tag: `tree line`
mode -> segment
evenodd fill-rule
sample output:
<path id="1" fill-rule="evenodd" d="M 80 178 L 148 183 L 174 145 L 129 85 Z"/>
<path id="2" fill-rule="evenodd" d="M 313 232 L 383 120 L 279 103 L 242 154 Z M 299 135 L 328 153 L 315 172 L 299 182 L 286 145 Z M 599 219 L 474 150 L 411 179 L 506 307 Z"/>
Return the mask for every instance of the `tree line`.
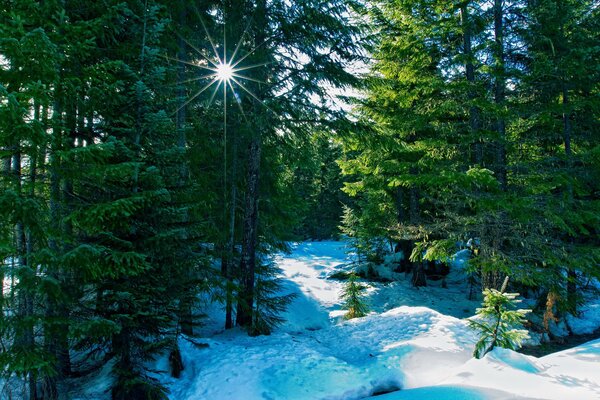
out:
<path id="1" fill-rule="evenodd" d="M 329 198 L 341 186 L 331 162 L 339 151 L 326 134 L 344 121 L 342 111 L 332 108 L 329 89 L 357 84 L 357 79 L 344 68 L 359 59 L 358 26 L 349 23 L 352 1 L 185 0 L 73 1 L 4 0 L 0 5 L 0 283 L 0 368 L 6 395 L 31 399 L 57 399 L 66 392 L 70 378 L 85 376 L 110 362 L 112 370 L 111 396 L 115 399 L 167 398 L 167 391 L 147 370 L 147 361 L 157 354 L 169 352 L 174 376 L 183 368 L 176 340 L 183 334 L 191 337 L 202 316 L 202 300 L 223 302 L 227 329 L 238 325 L 253 335 L 270 333 L 289 297 L 278 292 L 277 271 L 269 261 L 270 254 L 286 248 L 288 239 L 328 237 L 336 228 L 339 206 Z M 205 61 L 232 60 L 236 55 L 247 79 L 235 85 L 202 91 L 209 80 Z M 330 204 L 322 219 L 313 208 Z"/>
<path id="2" fill-rule="evenodd" d="M 410 258 L 414 286 L 426 285 L 424 266 L 427 261 L 447 261 L 459 248 L 470 247 L 469 271 L 487 288 L 499 289 L 507 274 L 515 286 L 534 288 L 553 301 L 548 303 L 562 311 L 576 312 L 581 290 L 591 277 L 600 277 L 599 195 L 600 105 L 599 33 L 600 9 L 598 1 L 551 0 L 417 1 L 370 1 L 367 13 L 374 39 L 370 48 L 373 59 L 365 96 L 358 101 L 356 125 L 341 136 L 344 152 L 340 163 L 347 180 L 344 190 L 353 197 L 344 213 L 344 229 L 364 254 L 375 260 L 382 239 L 398 244 Z"/>

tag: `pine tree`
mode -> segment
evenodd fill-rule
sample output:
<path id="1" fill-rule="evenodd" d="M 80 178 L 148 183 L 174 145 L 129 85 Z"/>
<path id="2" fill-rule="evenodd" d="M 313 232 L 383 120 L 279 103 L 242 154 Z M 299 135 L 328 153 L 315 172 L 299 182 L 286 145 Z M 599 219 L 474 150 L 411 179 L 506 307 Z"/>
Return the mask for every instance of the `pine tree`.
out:
<path id="1" fill-rule="evenodd" d="M 595 173 L 591 142 L 586 141 L 598 134 L 597 125 L 585 115 L 593 115 L 594 89 L 584 90 L 579 81 L 592 89 L 598 69 L 586 59 L 595 53 L 592 16 L 598 12 L 587 2 L 492 2 L 489 7 L 478 1 L 452 2 L 402 1 L 376 3 L 369 11 L 377 37 L 373 49 L 375 60 L 368 82 L 368 94 L 358 107 L 359 122 L 344 137 L 343 172 L 349 176 L 345 190 L 357 199 L 353 206 L 358 221 L 375 229 L 363 232 L 365 241 L 379 235 L 402 243 L 411 242 L 416 283 L 422 259 L 444 259 L 456 251 L 456 242 L 478 241 L 478 254 L 469 260 L 470 271 L 480 275 L 483 288 L 500 288 L 502 275 L 510 273 L 517 282 L 549 288 L 562 281 L 564 265 L 571 265 L 565 290 L 574 293 L 577 277 L 584 274 L 596 275 L 595 226 L 594 184 L 590 180 Z M 574 139 L 580 140 L 575 153 Z"/>
<path id="2" fill-rule="evenodd" d="M 508 281 L 508 276 L 504 281 L 500 291 L 493 289 L 485 289 L 483 293 L 484 297 L 483 302 L 483 307 L 477 309 L 477 316 L 467 321 L 470 327 L 478 331 L 480 336 L 473 353 L 474 357 L 479 359 L 496 347 L 500 347 L 515 350 L 519 347 L 522 341 L 529 338 L 527 330 L 521 329 L 525 320 L 525 315 L 532 310 L 520 309 L 515 309 L 517 304 L 522 301 L 515 299 L 520 295 L 517 293 L 505 293 L 506 288 Z"/>
<path id="3" fill-rule="evenodd" d="M 362 291 L 366 289 L 366 287 L 358 282 L 356 274 L 352 273 L 349 277 L 347 282 L 346 282 L 341 294 L 341 298 L 344 302 L 342 308 L 348 310 L 344 317 L 346 319 L 350 319 L 363 317 L 367 315 L 369 311 L 367 306 L 363 297 Z"/>
<path id="4" fill-rule="evenodd" d="M 529 184 L 535 187 L 534 194 L 538 204 L 544 204 L 546 215 L 543 222 L 545 239 L 540 244 L 543 253 L 540 257 L 547 261 L 546 270 L 552 269 L 555 283 L 547 285 L 567 294 L 559 297 L 565 299 L 571 312 L 575 312 L 577 307 L 577 285 L 583 275 L 596 275 L 597 243 L 596 225 L 597 207 L 592 199 L 597 189 L 592 152 L 599 136 L 599 125 L 589 118 L 597 107 L 597 98 L 591 94 L 597 84 L 598 68 L 590 61 L 598 55 L 597 36 L 592 31 L 598 26 L 594 13 L 593 2 L 581 1 L 535 1 L 527 8 L 530 28 L 525 36 L 528 47 L 528 74 L 524 79 L 524 89 L 530 95 L 525 97 L 524 105 L 527 109 L 527 123 L 519 138 L 530 150 L 530 154 L 524 155 L 523 165 L 530 172 Z M 551 248 L 561 247 L 565 250 L 558 254 L 544 243 L 552 243 Z M 562 282 L 562 270 L 567 265 L 567 282 Z"/>
<path id="5" fill-rule="evenodd" d="M 60 57 L 57 46 L 52 39 L 52 22 L 46 22 L 46 13 L 54 10 L 53 5 L 38 6 L 35 2 L 24 1 L 7 8 L 3 5 L 0 22 L 2 61 L 3 65 L 0 71 L 0 95 L 2 102 L 0 109 L 0 148 L 3 169 L 0 184 L 0 233 L 0 275 L 2 286 L 0 332 L 3 348 L 0 358 L 0 368 L 6 381 L 14 383 L 14 379 L 23 379 L 23 391 L 12 395 L 32 399 L 45 394 L 38 390 L 38 383 L 56 374 L 53 355 L 47 351 L 40 333 L 52 321 L 45 317 L 42 305 L 47 297 L 57 292 L 57 284 L 48 274 L 45 246 L 47 235 L 48 217 L 45 205 L 47 193 L 44 178 L 47 171 L 46 154 L 48 143 L 47 130 L 49 126 L 48 110 L 53 98 L 52 88 L 57 77 L 56 64 Z M 4 293 L 6 282 L 10 282 L 8 293 Z"/>
<path id="6" fill-rule="evenodd" d="M 281 315 L 296 296 L 296 293 L 286 294 L 282 294 L 283 288 L 278 276 L 283 272 L 271 261 L 267 260 L 262 262 L 257 270 L 256 293 L 254 319 L 252 327 L 251 335 L 267 335 L 271 333 L 273 329 L 282 324 L 284 320 Z"/>

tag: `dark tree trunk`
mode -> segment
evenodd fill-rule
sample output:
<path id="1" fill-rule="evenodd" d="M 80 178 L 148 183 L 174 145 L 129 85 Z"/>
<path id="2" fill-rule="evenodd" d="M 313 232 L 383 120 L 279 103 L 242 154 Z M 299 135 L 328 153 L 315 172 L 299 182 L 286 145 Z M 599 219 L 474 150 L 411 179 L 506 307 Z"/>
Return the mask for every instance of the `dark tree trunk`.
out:
<path id="1" fill-rule="evenodd" d="M 569 101 L 570 101 L 568 88 L 565 82 L 563 81 L 562 88 L 563 124 L 563 138 L 565 150 L 565 154 L 567 159 L 567 167 L 569 170 L 569 174 L 571 173 L 572 163 L 572 159 L 571 140 L 572 132 L 571 117 L 569 109 Z M 573 268 L 569 268 L 567 272 L 567 303 L 570 312 L 575 313 L 577 312 L 577 273 Z M 574 198 L 573 187 L 570 182 L 567 189 L 568 191 L 569 207 L 572 207 Z"/>
<path id="2" fill-rule="evenodd" d="M 413 263 L 413 271 L 411 281 L 413 286 L 416 287 L 422 287 L 427 286 L 427 282 L 426 277 L 424 262 L 420 261 L 422 262 L 417 262 Z"/>
<path id="3" fill-rule="evenodd" d="M 229 214 L 229 227 L 227 249 L 227 256 L 224 260 L 222 271 L 226 281 L 226 310 L 225 329 L 231 329 L 233 326 L 233 292 L 232 269 L 235 258 L 235 229 L 237 202 L 237 137 L 235 134 L 233 138 L 232 161 L 232 170 L 230 182 L 231 188 L 231 194 Z"/>
<path id="4" fill-rule="evenodd" d="M 29 258 L 32 245 L 28 244 L 26 230 L 23 221 L 18 220 L 15 226 L 15 243 L 18 265 L 19 289 L 17 295 L 17 314 L 23 321 L 16 332 L 15 345 L 27 351 L 34 351 L 35 342 L 34 339 L 34 327 L 28 320 L 33 314 L 33 300 L 31 291 L 28 285 L 32 285 L 29 278 L 33 273 L 29 268 Z M 11 170 L 16 191 L 21 196 L 23 195 L 22 188 L 22 176 L 20 144 L 17 144 L 15 153 L 12 158 L 12 166 Z M 29 393 L 29 400 L 37 400 L 37 376 L 35 371 L 28 371 L 26 376 Z"/>
<path id="5" fill-rule="evenodd" d="M 420 219 L 419 202 L 419 192 L 417 187 L 413 185 L 410 189 L 409 196 L 409 214 L 410 224 L 414 226 L 418 225 Z M 424 263 L 418 256 L 418 261 L 412 263 L 412 277 L 411 281 L 414 287 L 418 287 L 427 286 Z M 416 169 L 411 172 L 416 175 Z M 414 240 L 413 245 L 414 247 Z"/>
<path id="6" fill-rule="evenodd" d="M 177 43 L 178 49 L 178 58 L 180 61 L 177 65 L 177 79 L 178 83 L 177 92 L 177 97 L 179 106 L 176 115 L 177 146 L 180 152 L 181 160 L 179 171 L 179 177 L 178 184 L 181 189 L 186 185 L 188 178 L 188 170 L 184 154 L 187 146 L 186 125 L 187 112 L 186 107 L 186 91 L 184 83 L 185 79 L 187 56 L 187 46 L 183 37 L 179 36 Z M 193 306 L 194 302 L 193 295 L 186 290 L 182 297 L 179 313 L 181 332 L 187 335 L 194 335 L 194 327 Z M 181 8 L 178 14 L 178 24 L 181 26 L 186 26 L 187 20 L 187 8 L 185 4 L 181 4 Z M 188 274 L 188 279 L 193 281 L 192 270 Z"/>
<path id="7" fill-rule="evenodd" d="M 258 220 L 258 196 L 261 149 L 260 137 L 254 137 L 250 142 L 248 159 L 247 188 L 245 207 L 242 246 L 242 251 L 240 264 L 241 286 L 238 302 L 236 323 L 238 326 L 251 327 L 253 318 L 254 289 L 256 256 L 256 247 Z"/>
<path id="8" fill-rule="evenodd" d="M 246 190 L 242 242 L 242 251 L 240 263 L 240 274 L 241 288 L 238 299 L 236 324 L 250 329 L 251 335 L 253 322 L 256 257 L 256 251 L 258 235 L 258 216 L 259 184 L 261 153 L 262 140 L 261 133 L 266 127 L 260 112 L 264 112 L 262 104 L 258 104 L 256 119 L 260 122 L 253 127 L 254 131 L 251 136 L 249 145 Z M 253 18 L 255 30 L 254 41 L 260 45 L 266 40 L 267 14 L 267 5 L 266 0 L 257 0 Z M 254 89 L 258 99 L 264 99 L 266 89 L 259 82 Z M 256 76 L 257 81 L 266 81 L 266 72 L 263 68 Z M 267 57 L 264 49 L 255 52 L 258 61 Z"/>
<path id="9" fill-rule="evenodd" d="M 7 156 L 1 158 L 2 178 L 7 180 L 9 180 L 11 175 L 11 156 Z M 3 265 L 0 269 L 0 285 L 2 285 L 0 291 L 0 319 L 2 319 L 4 315 L 4 289 L 5 271 Z M 9 147 L 5 149 L 10 151 Z"/>
<path id="10" fill-rule="evenodd" d="M 181 36 L 178 39 L 178 58 L 180 61 L 177 65 L 177 82 L 178 80 L 177 95 L 179 106 L 176 116 L 177 144 L 182 154 L 185 152 L 187 143 L 186 132 L 186 122 L 187 110 L 185 105 L 186 99 L 186 92 L 184 83 L 185 79 L 187 56 L 187 48 L 186 43 Z M 186 26 L 187 16 L 187 7 L 182 3 L 178 18 L 178 22 L 181 27 Z M 180 168 L 180 181 L 181 185 L 185 184 L 188 174 L 186 162 L 183 156 Z"/>
<path id="11" fill-rule="evenodd" d="M 233 294 L 234 290 L 233 278 L 235 265 L 235 240 L 236 224 L 237 202 L 237 176 L 238 162 L 237 158 L 238 132 L 234 129 L 231 133 L 232 150 L 231 153 L 231 172 L 229 176 L 229 186 L 230 198 L 227 200 L 227 180 L 228 172 L 226 167 L 224 171 L 224 191 L 225 206 L 224 211 L 230 213 L 224 217 L 228 233 L 225 248 L 223 252 L 223 256 L 221 272 L 225 280 L 226 288 L 226 302 L 225 329 L 231 329 L 233 326 L 233 306 L 234 298 Z M 225 12 L 225 19 L 231 22 L 228 26 L 225 33 L 226 38 L 226 42 L 231 44 L 240 39 L 242 33 L 240 29 L 243 25 L 245 6 L 245 2 L 237 0 L 226 1 Z M 227 60 L 231 60 L 232 53 L 236 50 L 230 45 L 228 48 Z M 225 135 L 224 150 L 224 155 L 226 161 L 227 159 L 227 135 Z M 226 133 L 228 128 L 227 124 L 227 114 L 225 111 L 224 118 L 224 126 Z M 238 94 L 239 97 L 237 101 L 241 103 L 244 97 Z"/>
<path id="12" fill-rule="evenodd" d="M 494 53 L 496 66 L 495 87 L 494 99 L 496 104 L 498 113 L 503 113 L 503 108 L 505 101 L 505 83 L 504 36 L 503 9 L 503 0 L 494 0 L 494 28 L 495 46 Z M 507 170 L 506 147 L 506 124 L 503 116 L 499 115 L 496 121 L 496 128 L 498 135 L 498 139 L 496 145 L 496 162 L 495 171 L 497 175 L 497 179 L 503 192 L 507 190 Z"/>
<path id="13" fill-rule="evenodd" d="M 468 6 L 470 2 L 465 2 L 461 7 L 460 13 L 462 22 L 463 34 L 463 47 L 465 58 L 465 71 L 466 77 L 469 87 L 469 98 L 471 102 L 475 100 L 476 96 L 476 91 L 474 87 L 475 83 L 475 68 L 473 62 L 474 55 L 472 49 L 472 24 L 469 15 Z M 470 133 L 474 138 L 480 130 L 480 109 L 472 104 L 469 109 L 469 125 Z M 473 160 L 478 166 L 483 166 L 483 144 L 480 138 L 476 138 L 473 145 L 474 153 Z"/>

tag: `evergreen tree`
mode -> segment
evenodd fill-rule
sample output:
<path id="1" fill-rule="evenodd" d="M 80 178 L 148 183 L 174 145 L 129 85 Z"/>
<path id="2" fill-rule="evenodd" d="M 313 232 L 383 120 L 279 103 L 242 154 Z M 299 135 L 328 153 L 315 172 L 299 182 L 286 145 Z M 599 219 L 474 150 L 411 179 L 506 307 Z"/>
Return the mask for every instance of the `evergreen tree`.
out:
<path id="1" fill-rule="evenodd" d="M 267 335 L 271 333 L 273 329 L 284 322 L 281 313 L 285 312 L 286 308 L 295 297 L 295 293 L 289 294 L 282 294 L 283 288 L 279 278 L 282 271 L 272 262 L 267 260 L 266 262 L 261 262 L 260 266 L 257 271 L 255 310 L 253 317 L 253 331 L 250 332 L 251 335 Z"/>
<path id="2" fill-rule="evenodd" d="M 202 266 L 191 246 L 196 234 L 194 224 L 182 225 L 194 209 L 184 209 L 178 199 L 183 192 L 173 178 L 172 172 L 181 165 L 181 154 L 173 153 L 173 124 L 161 108 L 166 102 L 163 88 L 167 71 L 158 55 L 166 22 L 164 10 L 154 2 L 110 3 L 82 8 L 61 2 L 45 3 L 40 7 L 32 2 L 18 2 L 1 26 L 5 34 L 1 53 L 12 69 L 2 69 L 2 87 L 20 87 L 26 81 L 11 71 L 25 71 L 38 86 L 39 101 L 20 89 L 22 98 L 3 107 L 2 123 L 7 125 L 5 132 L 20 131 L 19 142 L 2 142 L 10 177 L 21 175 L 3 195 L 3 201 L 13 197 L 3 210 L 13 231 L 3 243 L 16 243 L 4 253 L 16 262 L 10 270 L 18 284 L 13 287 L 15 317 L 8 320 L 1 334 L 11 350 L 2 353 L 2 365 L 8 379 L 15 374 L 28 380 L 28 397 L 57 398 L 62 380 L 82 367 L 70 362 L 71 345 L 91 361 L 101 363 L 115 356 L 116 385 L 111 389 L 115 398 L 138 396 L 165 396 L 164 390 L 144 374 L 144 362 L 163 348 L 172 346 L 178 331 L 174 312 L 188 291 L 198 292 L 203 277 L 187 273 Z M 27 192 L 27 211 L 15 206 L 15 199 Z M 23 53 L 20 40 L 33 41 L 22 48 L 34 53 Z M 22 68 L 34 60 L 37 68 Z M 36 117 L 32 125 L 26 116 L 32 114 Z M 12 111 L 23 100 L 17 115 Z M 21 150 L 26 143 L 27 154 Z"/>
<path id="3" fill-rule="evenodd" d="M 509 273 L 517 282 L 549 288 L 562 283 L 564 266 L 569 265 L 567 291 L 574 293 L 576 278 L 583 274 L 596 276 L 595 227 L 595 185 L 586 180 L 595 176 L 591 142 L 585 141 L 597 135 L 597 125 L 583 115 L 594 115 L 593 106 L 584 113 L 573 110 L 595 104 L 594 91 L 577 86 L 580 79 L 589 88 L 595 87 L 593 63 L 582 61 L 595 54 L 592 16 L 598 12 L 590 3 L 547 2 L 438 2 L 402 1 L 376 3 L 369 11 L 377 39 L 373 48 L 375 59 L 366 97 L 358 106 L 359 124 L 344 136 L 343 170 L 350 181 L 344 189 L 355 198 L 354 213 L 364 227 L 365 241 L 379 235 L 412 246 L 414 284 L 423 284 L 420 259 L 445 259 L 456 251 L 456 242 L 478 241 L 478 252 L 469 262 L 470 271 L 480 274 L 483 288 L 500 288 L 501 277 Z M 572 151 L 574 138 L 580 138 L 577 152 Z M 578 43 L 569 42 L 571 35 Z"/>
<path id="4" fill-rule="evenodd" d="M 597 89 L 598 67 L 590 61 L 598 56 L 597 37 L 593 32 L 597 27 L 593 2 L 581 1 L 534 1 L 528 6 L 529 28 L 526 37 L 528 48 L 527 76 L 523 80 L 523 89 L 528 95 L 524 97 L 523 106 L 527 108 L 524 127 L 519 133 L 519 140 L 529 151 L 521 156 L 523 167 L 537 204 L 542 204 L 545 211 L 544 220 L 538 222 L 544 229 L 543 238 L 538 245 L 541 251 L 537 257 L 546 261 L 545 270 L 552 269 L 555 282 L 546 285 L 566 294 L 562 297 L 569 304 L 566 308 L 574 312 L 577 305 L 577 285 L 583 275 L 596 275 L 597 253 L 597 207 L 593 194 L 598 192 L 593 153 L 599 138 L 599 125 L 589 118 L 597 113 L 598 98 L 591 93 Z M 567 282 L 562 282 L 563 267 L 567 267 Z M 554 250 L 557 245 L 565 250 L 558 253 Z"/>
<path id="5" fill-rule="evenodd" d="M 349 277 L 347 282 L 346 282 L 341 294 L 341 298 L 344 302 L 342 307 L 348 310 L 344 317 L 346 319 L 350 319 L 363 317 L 367 315 L 369 310 L 363 298 L 362 292 L 365 288 L 365 286 L 359 283 L 356 275 L 353 272 Z"/>
<path id="6" fill-rule="evenodd" d="M 485 289 L 483 293 L 484 297 L 483 302 L 483 307 L 477 309 L 477 316 L 472 319 L 468 320 L 469 326 L 478 331 L 480 337 L 476 344 L 473 354 L 474 358 L 481 358 L 496 347 L 501 347 L 513 350 L 517 349 L 523 340 L 529 338 L 527 330 L 521 329 L 525 320 L 525 315 L 532 310 L 520 309 L 515 309 L 517 304 L 521 301 L 516 299 L 519 293 L 505 293 L 508 278 L 507 276 L 500 291 L 493 289 Z"/>

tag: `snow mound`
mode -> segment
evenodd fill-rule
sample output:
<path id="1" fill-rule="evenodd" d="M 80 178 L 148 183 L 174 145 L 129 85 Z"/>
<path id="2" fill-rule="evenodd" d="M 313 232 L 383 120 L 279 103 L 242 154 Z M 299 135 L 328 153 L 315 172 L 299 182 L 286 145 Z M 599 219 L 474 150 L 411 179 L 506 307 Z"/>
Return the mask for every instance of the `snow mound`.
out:
<path id="1" fill-rule="evenodd" d="M 426 384 L 433 384 L 447 376 L 448 372 L 465 363 L 470 357 L 469 351 L 464 350 L 464 345 L 473 341 L 469 334 L 465 335 L 465 323 L 423 307 L 401 307 L 382 314 L 349 321 L 318 331 L 308 331 L 297 333 L 280 332 L 269 336 L 250 338 L 242 332 L 229 332 L 213 337 L 206 349 L 198 349 L 186 341 L 180 342 L 186 367 L 180 380 L 168 380 L 173 399 L 242 399 L 246 400 L 261 399 L 346 399 L 360 399 L 381 391 Z"/>
<path id="2" fill-rule="evenodd" d="M 589 400 L 600 399 L 600 371 L 598 367 L 600 360 L 600 339 L 565 351 L 538 358 L 528 356 L 504 349 L 499 348 L 495 349 L 481 360 L 470 360 L 457 371 L 453 377 L 446 379 L 443 383 L 447 385 L 464 386 L 468 385 L 481 387 L 489 389 L 508 391 L 518 398 L 563 400 L 568 399 Z"/>

